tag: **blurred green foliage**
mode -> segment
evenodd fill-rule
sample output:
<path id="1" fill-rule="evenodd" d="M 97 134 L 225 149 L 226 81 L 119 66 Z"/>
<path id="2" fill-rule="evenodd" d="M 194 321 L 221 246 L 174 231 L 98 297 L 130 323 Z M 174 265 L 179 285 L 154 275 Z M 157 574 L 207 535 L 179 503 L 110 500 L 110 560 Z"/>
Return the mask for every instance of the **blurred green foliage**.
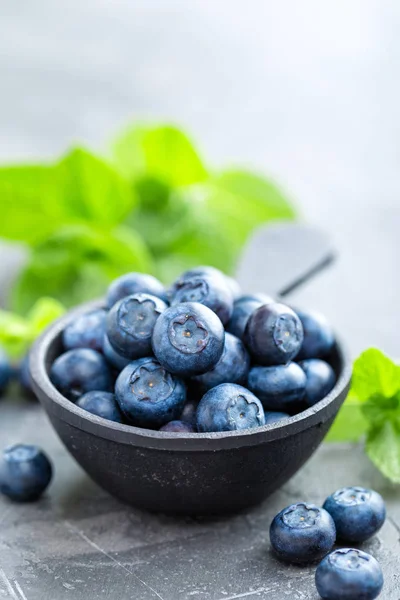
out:
<path id="1" fill-rule="evenodd" d="M 74 149 L 55 164 L 25 165 L 0 168 L 0 195 L 1 201 L 0 237 L 27 245 L 30 250 L 29 261 L 17 280 L 10 296 L 11 309 L 24 315 L 41 296 L 50 296 L 69 306 L 102 294 L 110 280 L 130 270 L 152 273 L 167 283 L 183 270 L 198 264 L 211 264 L 231 274 L 241 249 L 254 227 L 273 219 L 291 219 L 295 217 L 294 209 L 282 192 L 270 180 L 243 170 L 233 170 L 217 173 L 207 168 L 185 133 L 170 125 L 150 126 L 139 125 L 127 129 L 114 143 L 106 160 L 82 148 Z"/>

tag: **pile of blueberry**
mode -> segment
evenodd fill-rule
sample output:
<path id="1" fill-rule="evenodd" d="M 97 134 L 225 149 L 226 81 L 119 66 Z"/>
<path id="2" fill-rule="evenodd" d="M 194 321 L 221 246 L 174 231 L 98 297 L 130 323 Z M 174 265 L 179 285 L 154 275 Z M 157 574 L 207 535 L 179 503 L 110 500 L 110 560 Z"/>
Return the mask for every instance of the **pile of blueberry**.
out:
<path id="1" fill-rule="evenodd" d="M 315 581 L 318 592 L 324 600 L 374 600 L 381 592 L 383 585 L 383 576 L 380 566 L 374 557 L 356 548 L 341 548 L 331 552 L 336 540 L 349 544 L 360 544 L 374 535 L 383 525 L 386 515 L 385 505 L 381 496 L 375 491 L 359 487 L 346 487 L 338 490 L 327 498 L 322 508 L 310 503 L 302 502 L 290 506 L 284 509 L 273 519 L 270 529 L 270 539 L 273 550 L 281 560 L 291 563 L 305 564 L 322 560 L 316 570 Z"/>
<path id="2" fill-rule="evenodd" d="M 323 359 L 328 357 L 334 343 L 332 330 L 324 318 L 318 314 L 297 311 L 263 294 L 242 295 L 236 282 L 213 267 L 199 267 L 186 272 L 167 290 L 151 275 L 129 273 L 115 280 L 109 287 L 106 299 L 107 308 L 94 310 L 82 315 L 68 325 L 63 333 L 64 353 L 55 360 L 50 370 L 50 378 L 61 393 L 82 408 L 103 418 L 144 428 L 173 432 L 211 432 L 249 429 L 286 418 L 315 404 L 327 395 L 335 384 L 335 374 L 331 366 Z"/>

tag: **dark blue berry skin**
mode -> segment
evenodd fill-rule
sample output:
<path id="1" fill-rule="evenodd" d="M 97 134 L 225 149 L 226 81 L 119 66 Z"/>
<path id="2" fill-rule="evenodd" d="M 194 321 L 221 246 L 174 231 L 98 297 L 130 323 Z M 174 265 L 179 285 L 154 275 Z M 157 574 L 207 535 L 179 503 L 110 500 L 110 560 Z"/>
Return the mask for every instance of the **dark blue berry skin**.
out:
<path id="1" fill-rule="evenodd" d="M 106 318 L 107 312 L 103 309 L 98 309 L 82 315 L 78 317 L 65 328 L 62 335 L 63 344 L 66 350 L 77 348 L 90 348 L 102 352 L 103 340 L 105 330 Z"/>
<path id="2" fill-rule="evenodd" d="M 266 412 L 265 410 L 265 425 L 270 424 L 282 421 L 283 420 L 290 417 L 291 416 L 287 413 L 279 412 Z"/>
<path id="3" fill-rule="evenodd" d="M 146 293 L 160 298 L 166 302 L 167 300 L 167 295 L 164 287 L 161 282 L 151 275 L 142 273 L 132 272 L 133 273 L 128 273 L 114 280 L 110 285 L 108 289 L 106 299 L 108 308 L 110 308 L 118 301 L 127 296 L 138 293 Z"/>
<path id="4" fill-rule="evenodd" d="M 73 401 L 77 400 L 85 393 L 91 391 L 112 391 L 113 387 L 113 379 L 108 365 L 104 356 L 92 349 L 75 349 L 68 351 L 57 358 L 52 365 L 50 369 L 50 379 L 57 389 L 66 397 Z"/>
<path id="5" fill-rule="evenodd" d="M 373 600 L 378 597 L 383 587 L 383 576 L 381 568 L 379 564 L 374 557 L 357 549 L 345 548 L 341 548 L 333 552 L 324 558 L 317 568 L 315 576 L 315 581 L 318 592 L 323 600 Z"/>
<path id="6" fill-rule="evenodd" d="M 331 515 L 335 523 L 337 534 L 337 538 L 346 542 L 357 543 L 364 542 L 378 532 L 385 520 L 386 514 L 386 510 L 384 501 L 380 494 L 372 490 L 359 487 L 346 487 L 337 491 L 327 498 L 323 506 Z"/>
<path id="7" fill-rule="evenodd" d="M 203 274 L 190 277 L 186 276 L 178 280 L 174 285 L 172 290 L 171 307 L 181 303 L 194 302 L 202 304 L 215 312 L 223 324 L 227 323 L 232 315 L 233 307 L 233 296 L 224 276 L 216 275 Z"/>
<path id="8" fill-rule="evenodd" d="M 223 354 L 215 366 L 204 374 L 196 376 L 192 380 L 193 384 L 198 384 L 200 389 L 205 392 L 214 387 L 223 383 L 229 383 L 246 384 L 250 365 L 250 357 L 243 343 L 236 337 L 226 332 Z"/>
<path id="9" fill-rule="evenodd" d="M 305 564 L 321 560 L 332 548 L 335 542 L 336 534 L 335 526 L 332 518 L 327 511 L 312 504 L 300 502 L 284 509 L 274 517 L 270 527 L 270 539 L 273 550 L 281 560 L 292 563 Z"/>
<path id="10" fill-rule="evenodd" d="M 234 301 L 233 311 L 230 319 L 226 325 L 226 330 L 237 337 L 243 339 L 245 329 L 250 316 L 256 309 L 265 304 L 273 302 L 272 298 L 265 296 L 263 299 L 251 296 L 243 296 Z"/>
<path id="11" fill-rule="evenodd" d="M 159 316 L 167 307 L 166 303 L 161 299 L 151 295 L 142 293 L 138 293 L 126 297 L 117 302 L 108 313 L 106 331 L 109 342 L 117 353 L 126 358 L 133 360 L 151 355 L 152 350 L 151 345 L 151 338 L 155 324 Z"/>
<path id="12" fill-rule="evenodd" d="M 199 400 L 189 397 L 184 406 L 182 412 L 180 416 L 180 420 L 193 426 L 194 428 L 196 425 L 196 417 L 197 409 L 199 402 Z"/>
<path id="13" fill-rule="evenodd" d="M 293 310 L 285 305 L 278 303 L 271 303 L 262 306 L 255 310 L 249 318 L 245 329 L 244 338 L 244 342 L 252 355 L 256 363 L 267 366 L 282 364 L 286 364 L 294 358 L 300 350 L 303 339 L 303 330 L 300 320 Z"/>
<path id="14" fill-rule="evenodd" d="M 170 372 L 185 377 L 201 374 L 213 368 L 219 360 L 222 354 L 224 346 L 224 329 L 220 320 L 213 311 L 200 303 L 190 302 L 172 306 L 163 312 L 157 320 L 153 331 L 152 342 L 153 352 L 160 363 Z"/>
<path id="15" fill-rule="evenodd" d="M 296 309 L 296 313 L 299 317 L 303 327 L 304 337 L 300 351 L 297 356 L 297 360 L 302 360 L 312 358 L 324 358 L 331 350 L 334 344 L 335 340 L 332 328 L 324 316 L 316 312 L 309 312 L 301 311 Z"/>
<path id="16" fill-rule="evenodd" d="M 91 391 L 83 395 L 76 403 L 76 405 L 85 410 L 104 419 L 122 423 L 123 419 L 122 414 L 116 401 L 114 394 L 108 392 L 98 391 Z"/>
<path id="17" fill-rule="evenodd" d="M 115 370 L 119 372 L 128 365 L 130 361 L 129 359 L 118 354 L 114 349 L 110 343 L 106 334 L 105 333 L 103 340 L 103 353 L 106 358 L 108 362 Z"/>
<path id="18" fill-rule="evenodd" d="M 178 420 L 174 420 L 166 424 L 160 428 L 160 431 L 178 433 L 191 433 L 195 432 L 194 427 L 189 423 Z"/>
<path id="19" fill-rule="evenodd" d="M 291 362 L 286 365 L 280 365 L 267 367 L 255 366 L 250 369 L 248 380 L 248 387 L 261 401 L 266 410 L 295 412 L 299 408 L 300 402 L 304 399 L 306 384 L 306 377 L 304 372 L 300 366 L 293 362 Z"/>
<path id="20" fill-rule="evenodd" d="M 170 373 L 152 357 L 139 359 L 129 364 L 118 376 L 115 388 L 116 398 L 121 410 L 129 422 L 140 427 L 153 428 L 158 428 L 171 421 L 179 419 L 186 399 L 186 388 L 184 382 Z"/>
<path id="21" fill-rule="evenodd" d="M 11 378 L 12 371 L 11 369 L 11 365 L 5 352 L 0 348 L 0 396 L 5 391 Z"/>
<path id="22" fill-rule="evenodd" d="M 197 414 L 197 428 L 199 432 L 231 431 L 248 429 L 261 426 L 265 424 L 265 420 L 263 408 L 260 402 L 248 389 L 236 384 L 224 383 L 208 391 L 203 397 L 198 405 Z"/>
<path id="23" fill-rule="evenodd" d="M 306 384 L 306 389 L 304 399 L 308 406 L 312 406 L 324 398 L 334 387 L 336 380 L 335 374 L 331 366 L 327 363 L 319 359 L 307 359 L 298 363 L 305 373 L 307 379 Z"/>
<path id="24" fill-rule="evenodd" d="M 52 477 L 52 467 L 50 461 L 41 449 L 32 445 L 19 444 L 5 448 L 0 459 L 0 492 L 15 501 L 22 502 L 27 502 L 37 500 L 45 490 L 50 482 Z"/>

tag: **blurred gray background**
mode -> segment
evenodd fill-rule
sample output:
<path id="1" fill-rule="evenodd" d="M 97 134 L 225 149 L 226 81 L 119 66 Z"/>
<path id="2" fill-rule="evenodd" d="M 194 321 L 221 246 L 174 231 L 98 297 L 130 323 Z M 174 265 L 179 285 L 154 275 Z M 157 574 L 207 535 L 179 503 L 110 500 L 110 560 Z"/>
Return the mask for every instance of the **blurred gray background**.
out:
<path id="1" fill-rule="evenodd" d="M 0 161 L 54 157 L 79 140 L 99 148 L 130 119 L 145 118 L 176 121 L 189 129 L 212 166 L 242 164 L 258 168 L 278 180 L 294 198 L 305 219 L 330 231 L 341 257 L 335 268 L 297 294 L 296 300 L 322 309 L 350 341 L 353 354 L 374 343 L 394 355 L 400 355 L 396 332 L 400 327 L 398 260 L 400 245 L 400 110 L 400 37 L 400 3 L 390 0 L 282 1 L 249 0 L 245 3 L 234 0 L 139 0 L 70 0 L 64 3 L 47 0 L 2 0 L 0 12 Z M 10 257 L 18 261 L 20 253 L 5 246 L 0 247 L 0 269 L 10 276 Z"/>

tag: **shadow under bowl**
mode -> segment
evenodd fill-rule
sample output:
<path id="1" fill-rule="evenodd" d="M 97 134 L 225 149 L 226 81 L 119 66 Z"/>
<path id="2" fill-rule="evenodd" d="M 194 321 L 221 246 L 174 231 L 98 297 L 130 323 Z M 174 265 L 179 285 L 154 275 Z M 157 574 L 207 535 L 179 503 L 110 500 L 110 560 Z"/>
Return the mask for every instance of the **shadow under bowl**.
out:
<path id="1" fill-rule="evenodd" d="M 261 502 L 290 479 L 310 457 L 324 438 L 348 392 L 351 378 L 351 364 L 341 344 L 336 344 L 329 359 L 337 375 L 337 382 L 333 390 L 316 405 L 284 421 L 241 432 L 194 433 L 180 434 L 149 430 L 104 420 L 80 408 L 59 393 L 49 379 L 49 368 L 57 356 L 63 351 L 61 337 L 62 330 L 80 314 L 102 306 L 102 302 L 96 300 L 70 312 L 50 326 L 33 346 L 30 357 L 30 365 L 33 387 L 57 433 L 71 454 L 92 479 L 111 494 L 132 505 L 146 510 L 177 514 L 219 514 L 237 511 Z"/>

